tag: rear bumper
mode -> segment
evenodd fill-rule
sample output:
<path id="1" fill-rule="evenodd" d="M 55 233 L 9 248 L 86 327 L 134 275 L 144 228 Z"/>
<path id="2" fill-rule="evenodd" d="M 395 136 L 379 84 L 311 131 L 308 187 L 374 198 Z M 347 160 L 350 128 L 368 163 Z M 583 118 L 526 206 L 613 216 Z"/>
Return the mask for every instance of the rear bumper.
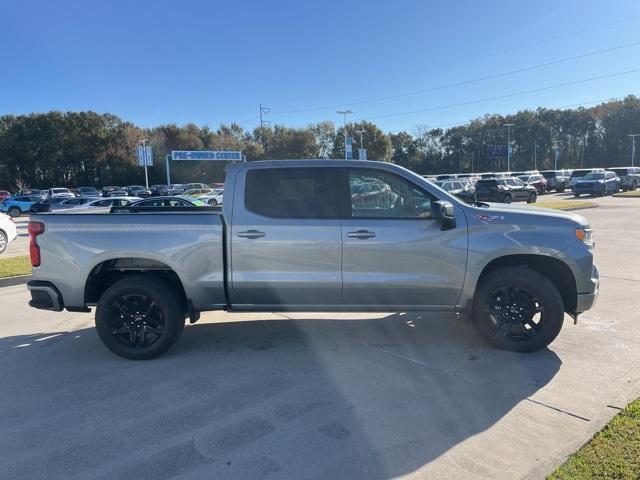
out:
<path id="1" fill-rule="evenodd" d="M 27 287 L 31 295 L 31 299 L 29 302 L 29 306 L 39 309 L 55 311 L 62 311 L 64 306 L 63 300 L 61 295 L 57 288 L 50 282 L 44 281 L 32 280 L 27 283 Z"/>

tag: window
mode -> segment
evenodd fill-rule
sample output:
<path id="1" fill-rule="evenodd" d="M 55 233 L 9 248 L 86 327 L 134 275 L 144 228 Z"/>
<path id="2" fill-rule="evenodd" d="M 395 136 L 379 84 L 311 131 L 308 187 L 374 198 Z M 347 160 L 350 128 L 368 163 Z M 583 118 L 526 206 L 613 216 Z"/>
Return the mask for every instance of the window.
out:
<path id="1" fill-rule="evenodd" d="M 332 180 L 332 169 L 308 167 L 301 168 L 252 169 L 247 173 L 245 191 L 245 203 L 247 210 L 260 215 L 275 218 L 337 218 L 333 199 L 337 196 L 331 194 L 334 184 Z"/>
<path id="2" fill-rule="evenodd" d="M 431 208 L 432 196 L 404 178 L 388 172 L 370 169 L 358 169 L 347 172 L 350 200 L 350 212 L 346 212 L 349 217 L 356 218 L 431 218 Z"/>

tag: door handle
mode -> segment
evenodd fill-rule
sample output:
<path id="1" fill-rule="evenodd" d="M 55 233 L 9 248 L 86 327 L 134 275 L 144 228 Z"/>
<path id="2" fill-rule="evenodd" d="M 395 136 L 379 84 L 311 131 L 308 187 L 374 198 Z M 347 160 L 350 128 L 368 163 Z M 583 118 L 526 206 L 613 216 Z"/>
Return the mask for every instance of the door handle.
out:
<path id="1" fill-rule="evenodd" d="M 265 237 L 265 233 L 255 230 L 250 230 L 246 231 L 237 233 L 237 236 L 242 238 L 255 239 Z"/>
<path id="2" fill-rule="evenodd" d="M 375 237 L 376 235 L 375 233 L 370 231 L 364 230 L 360 230 L 358 231 L 352 232 L 348 232 L 346 235 L 351 238 L 366 239 Z"/>

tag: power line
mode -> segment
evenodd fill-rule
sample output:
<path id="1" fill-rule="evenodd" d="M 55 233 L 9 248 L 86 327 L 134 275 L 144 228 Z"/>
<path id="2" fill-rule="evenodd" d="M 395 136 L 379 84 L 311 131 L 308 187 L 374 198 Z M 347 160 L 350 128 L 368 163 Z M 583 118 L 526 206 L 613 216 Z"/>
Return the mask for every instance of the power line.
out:
<path id="1" fill-rule="evenodd" d="M 458 62 L 453 62 L 437 66 L 424 70 L 391 77 L 387 80 L 396 80 L 433 72 L 457 66 L 475 62 L 517 51 L 531 47 L 555 41 L 559 39 L 570 37 L 594 30 L 601 30 L 629 21 L 638 20 L 640 15 L 632 15 L 616 19 L 608 23 L 601 23 L 580 29 L 555 35 L 530 43 L 524 43 L 513 47 L 492 52 L 481 56 L 468 58 Z M 311 98 L 338 93 L 338 91 L 333 90 L 297 98 L 298 100 Z M 370 83 L 365 84 L 361 84 L 343 88 L 340 91 L 349 90 L 359 88 L 366 85 L 370 85 Z"/>
<path id="2" fill-rule="evenodd" d="M 611 52 L 640 45 L 640 41 L 629 43 L 573 56 L 559 59 L 534 65 L 517 69 L 459 82 L 393 95 L 372 98 L 355 102 L 292 110 L 279 112 L 274 112 L 281 115 L 300 113 L 338 108 L 348 106 L 352 106 L 396 99 L 462 86 L 524 72 L 588 57 Z"/>
<path id="3" fill-rule="evenodd" d="M 639 72 L 640 68 L 603 75 L 567 82 L 557 84 L 543 87 L 515 92 L 508 94 L 490 97 L 463 102 L 444 105 L 436 107 L 386 114 L 368 117 L 370 119 L 386 118 L 440 110 L 456 107 L 463 106 L 512 97 L 532 93 L 573 85 L 629 74 Z"/>

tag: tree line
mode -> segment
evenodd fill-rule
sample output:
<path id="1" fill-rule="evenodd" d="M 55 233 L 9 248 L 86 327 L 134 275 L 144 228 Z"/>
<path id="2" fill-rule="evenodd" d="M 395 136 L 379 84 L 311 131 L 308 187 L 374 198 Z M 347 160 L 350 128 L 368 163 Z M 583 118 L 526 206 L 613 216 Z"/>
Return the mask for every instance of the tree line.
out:
<path id="1" fill-rule="evenodd" d="M 417 126 L 411 130 L 386 133 L 373 123 L 364 121 L 337 127 L 330 121 L 319 122 L 303 128 L 291 128 L 279 125 L 246 131 L 237 124 L 223 125 L 214 130 L 206 126 L 169 124 L 151 128 L 141 128 L 112 114 L 99 114 L 91 111 L 34 113 L 27 115 L 6 115 L 0 117 L 0 188 L 16 189 L 16 185 L 28 185 L 32 187 L 125 185 L 144 183 L 144 170 L 136 164 L 136 146 L 145 138 L 153 148 L 155 165 L 148 170 L 150 183 L 165 183 L 164 155 L 173 150 L 241 150 L 248 160 L 304 158 L 344 158 L 344 133 L 354 138 L 354 156 L 357 160 L 361 129 L 368 159 L 393 162 L 422 174 L 506 170 L 506 158 L 489 158 L 486 154 L 488 145 L 502 145 L 506 151 L 507 130 L 503 125 L 511 122 L 512 170 L 553 168 L 557 154 L 558 168 L 607 167 L 630 164 L 631 146 L 629 134 L 640 133 L 640 99 L 633 95 L 623 99 L 605 102 L 591 108 L 522 110 L 512 115 L 489 114 L 462 125 L 445 129 Z M 224 176 L 224 163 L 197 160 L 171 163 L 172 183 L 221 181 Z"/>

